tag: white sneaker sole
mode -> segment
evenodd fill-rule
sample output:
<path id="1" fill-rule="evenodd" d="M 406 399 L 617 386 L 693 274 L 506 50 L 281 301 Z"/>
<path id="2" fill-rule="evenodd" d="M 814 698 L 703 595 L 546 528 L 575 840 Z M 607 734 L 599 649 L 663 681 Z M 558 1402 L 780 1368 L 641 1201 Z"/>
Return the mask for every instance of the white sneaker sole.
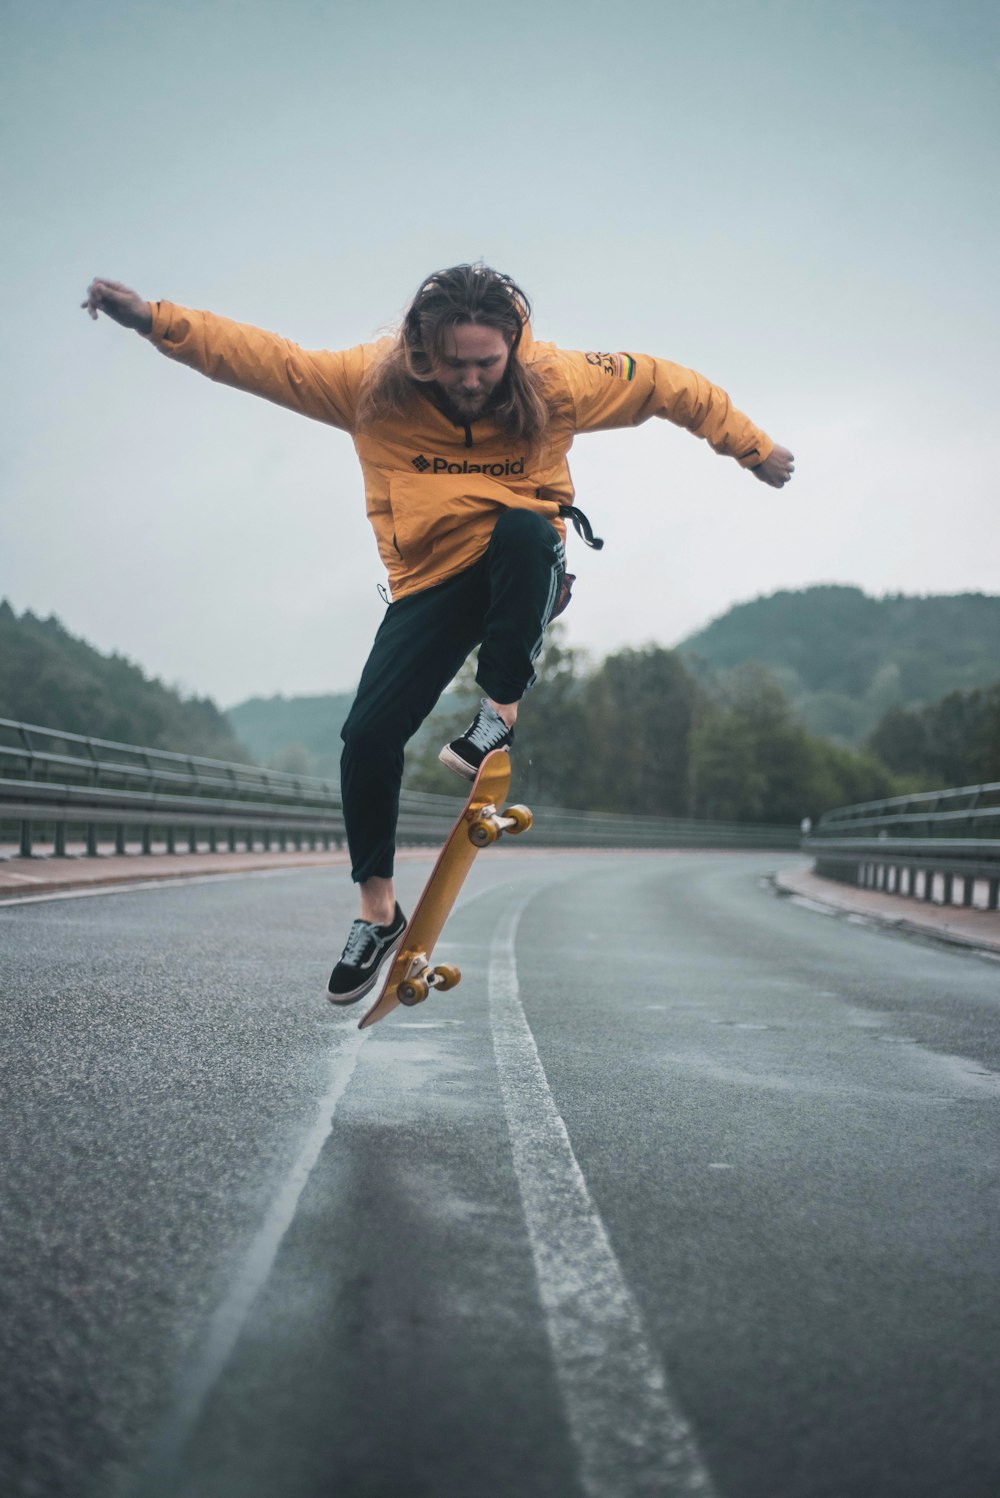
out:
<path id="1" fill-rule="evenodd" d="M 440 751 L 438 757 L 440 762 L 453 771 L 469 781 L 474 781 L 478 772 L 478 767 L 471 766 L 463 759 L 452 751 L 450 745 L 446 745 Z M 509 752 L 509 745 L 502 745 L 504 752 Z"/>
<path id="2" fill-rule="evenodd" d="M 473 781 L 476 776 L 477 770 L 458 755 L 451 750 L 450 745 L 445 745 L 438 754 L 439 761 L 451 770 L 469 781 Z"/>

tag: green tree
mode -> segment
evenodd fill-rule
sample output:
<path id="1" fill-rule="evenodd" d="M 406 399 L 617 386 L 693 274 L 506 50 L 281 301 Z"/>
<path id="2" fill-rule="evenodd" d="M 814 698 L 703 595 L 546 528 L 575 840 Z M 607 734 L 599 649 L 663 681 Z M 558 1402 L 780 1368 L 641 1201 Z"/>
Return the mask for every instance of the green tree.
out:
<path id="1" fill-rule="evenodd" d="M 589 771 L 583 778 L 591 809 L 644 815 L 688 816 L 691 802 L 690 745 L 699 697 L 698 688 L 677 652 L 653 645 L 640 649 L 628 649 L 608 657 L 587 680 L 583 696 Z"/>
<path id="2" fill-rule="evenodd" d="M 909 784 L 927 790 L 1000 779 L 1000 682 L 990 687 L 963 692 L 951 692 L 938 701 L 920 709 L 894 709 L 885 714 L 867 740 L 867 748 L 879 757 L 891 770 L 906 777 Z"/>
<path id="3" fill-rule="evenodd" d="M 791 707 L 773 676 L 757 662 L 727 674 L 720 684 L 722 696 L 706 705 L 692 740 L 696 814 L 707 819 L 794 824 L 806 816 L 814 818 L 832 807 L 889 795 L 895 789 L 891 776 L 877 760 L 809 734 L 794 716 Z"/>
<path id="4" fill-rule="evenodd" d="M 1000 681 L 982 694 L 981 709 L 977 726 L 973 733 L 968 760 L 972 780 L 977 783 L 1000 782 Z"/>

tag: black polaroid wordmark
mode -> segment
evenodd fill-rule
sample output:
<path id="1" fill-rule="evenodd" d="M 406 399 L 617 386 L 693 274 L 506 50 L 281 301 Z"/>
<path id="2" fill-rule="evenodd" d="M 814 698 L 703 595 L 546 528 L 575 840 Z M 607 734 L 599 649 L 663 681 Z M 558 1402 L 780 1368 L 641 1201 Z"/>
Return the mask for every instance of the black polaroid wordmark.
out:
<path id="1" fill-rule="evenodd" d="M 431 472 L 435 474 L 466 474 L 477 473 L 497 477 L 524 475 L 525 468 L 525 458 L 507 459 L 502 462 L 475 464 L 466 460 L 462 462 L 451 462 L 445 458 L 435 457 L 430 460 L 421 453 L 410 460 L 412 465 L 419 473 Z"/>

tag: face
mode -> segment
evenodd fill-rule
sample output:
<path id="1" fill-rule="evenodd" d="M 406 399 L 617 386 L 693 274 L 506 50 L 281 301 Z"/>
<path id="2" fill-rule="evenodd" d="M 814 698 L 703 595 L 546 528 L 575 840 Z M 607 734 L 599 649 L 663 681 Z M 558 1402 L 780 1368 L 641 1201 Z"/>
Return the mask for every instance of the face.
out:
<path id="1" fill-rule="evenodd" d="M 488 409 L 493 392 L 503 378 L 510 356 L 510 349 L 507 339 L 498 329 L 478 324 L 459 324 L 447 329 L 444 338 L 441 357 L 433 367 L 433 377 L 460 415 L 469 420 L 474 419 Z"/>

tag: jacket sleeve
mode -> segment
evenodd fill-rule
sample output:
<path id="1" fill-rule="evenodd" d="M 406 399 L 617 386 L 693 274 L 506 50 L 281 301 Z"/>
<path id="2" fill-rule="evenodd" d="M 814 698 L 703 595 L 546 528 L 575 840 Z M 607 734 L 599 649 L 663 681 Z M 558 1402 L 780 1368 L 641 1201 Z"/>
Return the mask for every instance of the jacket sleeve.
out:
<path id="1" fill-rule="evenodd" d="M 161 352 L 216 381 L 252 393 L 324 423 L 353 432 L 358 392 L 365 365 L 365 347 L 341 351 L 307 351 L 278 335 L 207 312 L 181 308 L 165 300 L 153 305 L 153 326 L 147 337 Z"/>
<path id="2" fill-rule="evenodd" d="M 733 405 L 727 393 L 693 370 L 649 355 L 622 353 L 587 353 L 559 350 L 558 361 L 574 404 L 577 430 L 582 432 L 638 425 L 655 416 L 666 419 L 708 442 L 717 454 L 734 457 L 743 467 L 756 467 L 769 456 L 775 442 Z"/>

